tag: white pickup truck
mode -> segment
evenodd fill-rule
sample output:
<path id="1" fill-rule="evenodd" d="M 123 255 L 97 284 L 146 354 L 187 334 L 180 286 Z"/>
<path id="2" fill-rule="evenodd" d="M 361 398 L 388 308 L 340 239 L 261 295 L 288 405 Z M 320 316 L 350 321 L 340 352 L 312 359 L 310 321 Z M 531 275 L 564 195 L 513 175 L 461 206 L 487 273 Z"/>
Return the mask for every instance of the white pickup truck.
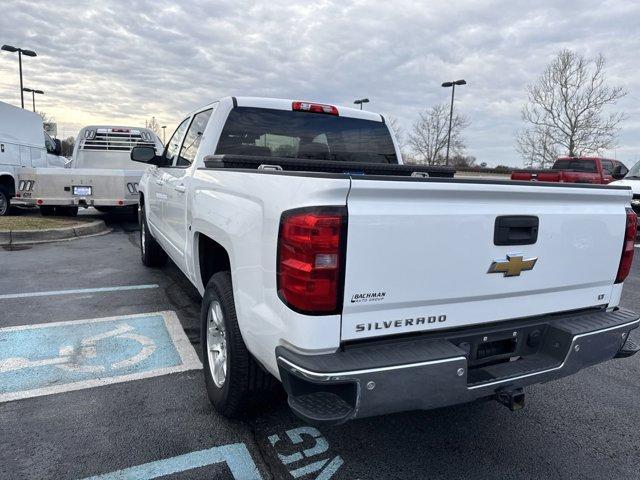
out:
<path id="1" fill-rule="evenodd" d="M 452 170 L 402 165 L 399 152 L 382 115 L 343 107 L 287 100 L 237 97 L 221 99 L 190 114 L 180 124 L 162 153 L 146 147 L 132 149 L 131 159 L 151 164 L 140 182 L 141 255 L 144 265 L 160 266 L 169 256 L 202 294 L 202 345 L 206 386 L 213 405 L 225 415 L 236 416 L 277 378 L 283 383 L 291 409 L 308 423 L 336 424 L 355 418 L 415 409 L 427 409 L 492 397 L 516 410 L 524 405 L 523 387 L 569 375 L 585 367 L 635 353 L 639 348 L 628 337 L 639 324 L 639 315 L 618 307 L 624 279 L 631 269 L 637 216 L 628 206 L 631 192 L 625 187 L 454 179 Z"/>
<path id="2" fill-rule="evenodd" d="M 81 129 L 77 137 L 71 162 L 66 169 L 36 168 L 22 169 L 20 173 L 20 184 L 18 193 L 26 203 L 39 207 L 43 215 L 76 215 L 79 207 L 86 208 L 92 206 L 101 211 L 110 211 L 116 209 L 137 208 L 138 198 L 138 183 L 144 169 L 130 160 L 131 149 L 138 145 L 161 149 L 162 145 L 156 134 L 147 128 L 118 126 L 88 126 Z"/>

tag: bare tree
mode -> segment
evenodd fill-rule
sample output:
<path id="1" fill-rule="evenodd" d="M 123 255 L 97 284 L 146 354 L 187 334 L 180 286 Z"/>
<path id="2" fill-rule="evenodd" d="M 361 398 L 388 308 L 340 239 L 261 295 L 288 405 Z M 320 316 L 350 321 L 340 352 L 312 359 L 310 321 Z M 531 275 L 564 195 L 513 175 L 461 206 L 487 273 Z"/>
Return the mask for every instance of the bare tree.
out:
<path id="1" fill-rule="evenodd" d="M 450 165 L 457 167 L 466 167 L 466 168 L 475 166 L 477 160 L 475 156 L 467 156 L 458 154 L 450 157 Z"/>
<path id="2" fill-rule="evenodd" d="M 62 155 L 68 158 L 72 156 L 75 143 L 75 139 L 72 135 L 67 138 L 62 140 L 61 139 Z"/>
<path id="3" fill-rule="evenodd" d="M 43 111 L 39 111 L 38 114 L 39 115 L 41 116 L 43 123 L 53 123 L 55 122 L 55 118 L 50 116 L 45 112 Z"/>
<path id="4" fill-rule="evenodd" d="M 155 133 L 158 137 L 159 138 L 161 138 L 160 133 L 161 135 L 161 127 L 154 115 L 150 120 L 145 120 L 145 127 L 149 129 Z"/>
<path id="5" fill-rule="evenodd" d="M 616 146 L 616 136 L 620 123 L 627 117 L 623 112 L 606 113 L 606 108 L 625 96 L 627 92 L 622 86 L 607 86 L 604 70 L 605 60 L 602 54 L 590 60 L 570 50 L 562 50 L 541 75 L 536 84 L 528 86 L 528 104 L 523 107 L 522 116 L 529 126 L 517 136 L 518 148 L 525 160 L 539 164 L 548 163 L 548 151 L 565 153 L 569 156 L 579 156 L 589 153 L 596 153 Z"/>
<path id="6" fill-rule="evenodd" d="M 416 163 L 431 165 L 444 164 L 449 124 L 449 106 L 445 104 L 440 104 L 426 110 L 419 114 L 418 120 L 414 123 L 412 131 L 408 135 L 408 144 L 414 152 Z M 470 123 L 468 119 L 460 114 L 455 114 L 452 121 L 450 152 L 451 156 L 462 154 L 465 146 L 462 136 L 462 132 Z"/>
<path id="7" fill-rule="evenodd" d="M 531 128 L 520 131 L 517 135 L 517 143 L 516 148 L 523 158 L 525 167 L 530 168 L 546 168 L 551 166 L 555 161 L 559 154 L 559 149 L 557 144 L 555 143 L 548 127 L 540 127 L 538 128 Z"/>
<path id="8" fill-rule="evenodd" d="M 406 132 L 403 127 L 399 123 L 396 117 L 389 116 L 387 120 L 388 120 L 389 127 L 394 135 L 399 148 L 403 152 L 407 144 Z"/>

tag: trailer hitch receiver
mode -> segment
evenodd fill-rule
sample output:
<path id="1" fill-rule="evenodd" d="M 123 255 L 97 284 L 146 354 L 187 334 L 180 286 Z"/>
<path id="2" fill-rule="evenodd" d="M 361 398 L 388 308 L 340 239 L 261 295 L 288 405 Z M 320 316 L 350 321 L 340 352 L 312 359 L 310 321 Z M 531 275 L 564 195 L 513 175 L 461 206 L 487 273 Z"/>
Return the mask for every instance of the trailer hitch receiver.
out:
<path id="1" fill-rule="evenodd" d="M 525 404 L 525 396 L 524 392 L 522 388 L 509 387 L 505 387 L 496 391 L 495 399 L 500 403 L 504 405 L 512 411 L 518 411 L 524 408 Z"/>

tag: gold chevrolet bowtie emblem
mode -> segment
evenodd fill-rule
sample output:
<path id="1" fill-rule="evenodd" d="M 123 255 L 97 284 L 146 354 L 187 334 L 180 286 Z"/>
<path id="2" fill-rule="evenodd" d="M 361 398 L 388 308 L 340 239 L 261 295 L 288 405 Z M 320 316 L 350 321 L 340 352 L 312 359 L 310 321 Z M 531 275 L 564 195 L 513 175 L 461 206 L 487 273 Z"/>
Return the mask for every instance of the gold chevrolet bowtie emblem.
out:
<path id="1" fill-rule="evenodd" d="M 522 271 L 533 270 L 538 258 L 536 257 L 525 260 L 522 255 L 507 255 L 505 260 L 497 260 L 492 263 L 487 273 L 503 273 L 504 277 L 519 276 Z"/>

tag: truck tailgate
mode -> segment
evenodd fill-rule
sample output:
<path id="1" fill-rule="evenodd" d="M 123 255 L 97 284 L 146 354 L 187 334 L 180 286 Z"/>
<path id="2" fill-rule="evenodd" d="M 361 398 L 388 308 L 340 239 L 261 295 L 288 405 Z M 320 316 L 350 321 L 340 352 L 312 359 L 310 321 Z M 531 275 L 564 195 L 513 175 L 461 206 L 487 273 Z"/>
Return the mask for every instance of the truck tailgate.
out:
<path id="1" fill-rule="evenodd" d="M 348 224 L 344 300 L 341 335 L 343 340 L 465 326 L 608 304 L 622 252 L 626 219 L 625 206 L 629 201 L 630 191 L 620 189 L 479 182 L 404 180 L 376 180 L 354 178 L 348 199 Z M 494 245 L 494 230 L 497 216 L 536 216 L 539 222 L 537 242 L 527 245 Z M 494 261 L 498 262 L 497 272 L 488 273 Z"/>

